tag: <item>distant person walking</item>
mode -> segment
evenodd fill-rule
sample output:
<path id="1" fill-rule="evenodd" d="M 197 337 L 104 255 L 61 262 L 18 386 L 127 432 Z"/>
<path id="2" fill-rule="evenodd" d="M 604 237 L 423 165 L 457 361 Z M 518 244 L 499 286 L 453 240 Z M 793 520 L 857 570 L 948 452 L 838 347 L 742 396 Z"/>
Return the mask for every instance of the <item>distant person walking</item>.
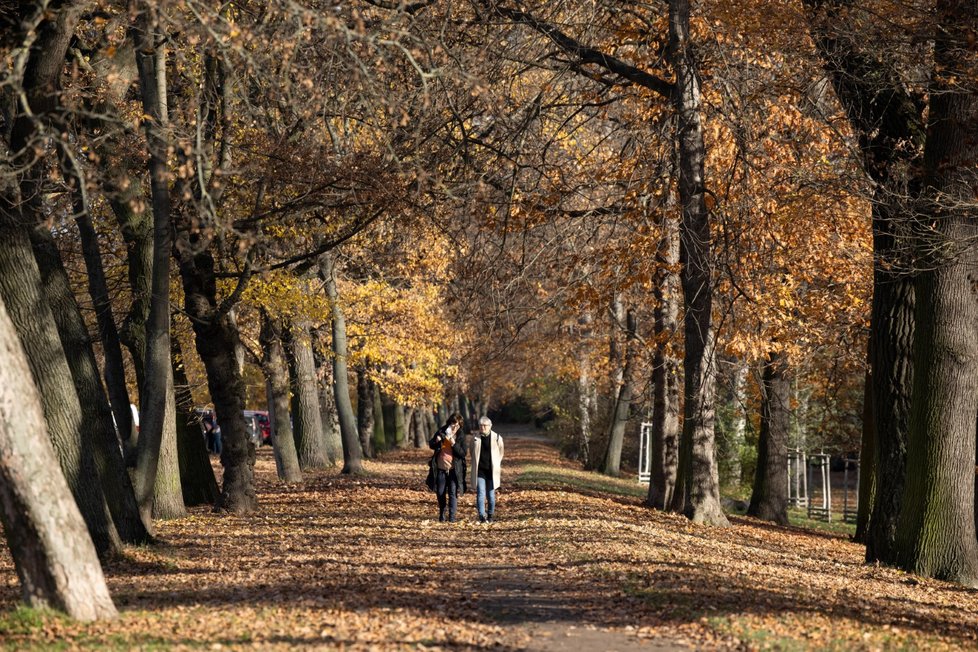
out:
<path id="1" fill-rule="evenodd" d="M 465 492 L 465 457 L 466 453 L 462 431 L 463 418 L 457 413 L 453 413 L 444 426 L 437 431 L 429 441 L 429 447 L 435 451 L 429 463 L 428 485 L 437 495 L 439 510 L 439 521 L 444 522 L 446 518 L 446 506 L 448 510 L 447 521 L 456 522 L 458 495 Z"/>
<path id="2" fill-rule="evenodd" d="M 480 432 L 472 438 L 471 449 L 471 482 L 476 488 L 476 504 L 478 516 L 480 523 L 493 523 L 496 499 L 495 492 L 500 487 L 501 465 L 504 454 L 504 444 L 503 439 L 499 434 L 492 430 L 492 422 L 488 417 L 484 416 L 479 419 L 479 426 Z"/>

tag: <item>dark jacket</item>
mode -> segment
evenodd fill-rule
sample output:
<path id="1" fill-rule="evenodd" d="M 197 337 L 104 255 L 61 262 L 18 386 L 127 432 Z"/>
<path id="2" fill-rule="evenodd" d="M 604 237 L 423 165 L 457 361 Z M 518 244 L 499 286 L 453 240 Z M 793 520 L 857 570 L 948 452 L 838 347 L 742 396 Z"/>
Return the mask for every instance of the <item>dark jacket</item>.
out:
<path id="1" fill-rule="evenodd" d="M 449 475 L 450 481 L 456 482 L 458 494 L 464 494 L 467 489 L 466 480 L 467 467 L 465 458 L 466 452 L 463 433 L 459 430 L 452 448 L 453 462 Z M 429 446 L 434 452 L 428 463 L 429 471 L 426 483 L 430 490 L 435 491 L 435 480 L 438 471 L 437 462 L 437 455 L 445 435 L 445 428 L 441 427 L 428 442 Z"/>

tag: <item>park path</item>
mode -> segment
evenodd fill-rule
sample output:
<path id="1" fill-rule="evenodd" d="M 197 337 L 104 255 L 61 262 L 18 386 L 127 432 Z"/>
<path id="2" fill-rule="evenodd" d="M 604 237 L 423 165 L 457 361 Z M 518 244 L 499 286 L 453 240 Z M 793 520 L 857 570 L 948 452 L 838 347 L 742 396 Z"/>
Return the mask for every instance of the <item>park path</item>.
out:
<path id="1" fill-rule="evenodd" d="M 551 555 L 552 546 L 540 545 L 531 531 L 538 518 L 539 504 L 532 499 L 532 488 L 522 486 L 518 479 L 528 464 L 553 461 L 551 437 L 529 425 L 502 424 L 494 427 L 504 438 L 506 449 L 496 522 L 491 525 L 478 525 L 473 537 L 485 551 L 484 562 L 468 567 L 465 583 L 476 595 L 475 602 L 484 615 L 504 625 L 528 650 L 543 652 L 572 649 L 584 652 L 614 652 L 682 650 L 688 648 L 664 638 L 637 635 L 635 626 L 608 626 L 606 615 L 628 607 L 616 587 L 606 587 L 605 603 L 595 593 L 593 580 L 588 580 L 585 587 L 575 580 L 572 568 Z M 497 547 L 513 547 L 519 564 L 510 563 L 511 555 L 503 554 L 499 561 L 493 561 L 493 551 Z M 470 495 L 462 500 L 463 518 L 473 519 L 474 501 Z M 566 539 L 573 539 L 572 533 L 567 533 Z"/>

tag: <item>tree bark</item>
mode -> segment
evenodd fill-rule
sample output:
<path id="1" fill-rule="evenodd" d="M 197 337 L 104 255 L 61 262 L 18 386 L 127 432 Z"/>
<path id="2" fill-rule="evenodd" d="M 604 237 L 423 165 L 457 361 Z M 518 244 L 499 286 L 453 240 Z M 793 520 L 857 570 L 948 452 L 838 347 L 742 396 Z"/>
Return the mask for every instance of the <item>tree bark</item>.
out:
<path id="1" fill-rule="evenodd" d="M 661 233 L 656 254 L 657 269 L 654 287 L 654 345 L 652 379 L 653 406 L 650 437 L 650 481 L 647 504 L 655 509 L 666 510 L 671 505 L 675 491 L 678 463 L 681 365 L 674 352 L 678 323 L 680 287 L 678 274 L 674 271 L 679 264 L 679 222 L 664 215 L 661 224 Z"/>
<path id="2" fill-rule="evenodd" d="M 10 318 L 0 300 L 0 519 L 21 585 L 23 600 L 32 607 L 58 609 L 79 620 L 111 619 L 116 613 L 93 545 L 80 512 L 58 467 L 51 445 L 39 396 L 31 378 L 32 373 Z"/>
<path id="3" fill-rule="evenodd" d="M 622 450 L 625 432 L 635 391 L 635 371 L 638 342 L 637 333 L 637 319 L 634 310 L 629 309 L 625 317 L 626 325 L 627 339 L 621 387 L 617 397 L 608 439 L 608 445 L 601 471 L 606 474 L 615 476 L 619 475 Z"/>
<path id="4" fill-rule="evenodd" d="M 372 398 L 373 423 L 374 425 L 373 430 L 372 447 L 376 455 L 387 450 L 387 443 L 383 402 L 379 386 L 375 382 L 370 382 Z"/>
<path id="5" fill-rule="evenodd" d="M 295 441 L 300 466 L 303 470 L 324 469 L 331 466 L 322 422 L 313 351 L 308 321 L 291 322 L 285 333 L 285 339 L 288 346 L 288 356 L 293 385 L 293 413 Z"/>
<path id="6" fill-rule="evenodd" d="M 338 414 L 340 423 L 344 462 L 342 474 L 358 474 L 362 472 L 360 443 L 348 385 L 347 352 L 347 338 L 345 320 L 338 298 L 338 294 L 335 278 L 335 254 L 331 252 L 321 257 L 320 274 L 324 282 L 327 295 L 330 301 L 332 317 L 333 383 Z"/>
<path id="7" fill-rule="evenodd" d="M 174 337 L 171 340 L 171 353 L 174 390 L 174 400 L 176 411 L 176 433 L 181 491 L 185 506 L 191 506 L 217 503 L 220 493 L 203 436 L 194 409 L 193 398 L 186 372 L 182 351 L 178 339 Z"/>
<path id="8" fill-rule="evenodd" d="M 144 543 L 149 540 L 151 523 L 148 517 L 141 515 L 119 446 L 108 402 L 104 392 L 88 333 L 71 289 L 67 273 L 50 232 L 39 225 L 30 231 L 34 254 L 41 276 L 41 284 L 45 298 L 51 309 L 78 398 L 82 417 L 81 446 L 91 449 L 104 493 L 115 525 L 122 540 L 131 543 Z"/>
<path id="9" fill-rule="evenodd" d="M 177 438 L 177 420 L 174 378 L 172 364 L 166 370 L 166 389 L 164 422 L 155 482 L 152 513 L 154 519 L 168 520 L 182 517 L 186 515 L 180 472 L 180 463 Z"/>
<path id="10" fill-rule="evenodd" d="M 867 533 L 867 561 L 894 562 L 894 544 L 903 495 L 913 379 L 912 350 L 914 338 L 915 289 L 905 261 L 905 235 L 915 218 L 904 204 L 904 197 L 916 195 L 918 182 L 912 172 L 920 168 L 925 136 L 921 110 L 882 51 L 862 43 L 840 17 L 839 10 L 848 10 L 852 2 L 835 0 L 804 0 L 810 12 L 810 30 L 849 121 L 857 133 L 866 173 L 876 185 L 873 201 L 874 288 L 869 344 L 875 448 L 869 467 L 875 469 L 876 493 Z"/>
<path id="11" fill-rule="evenodd" d="M 907 453 L 907 476 L 894 548 L 898 565 L 911 572 L 978 588 L 978 541 L 975 526 L 974 461 L 976 457 L 975 423 L 978 412 L 978 292 L 973 273 L 978 263 L 978 226 L 974 218 L 974 190 L 978 185 L 978 95 L 973 74 L 978 68 L 978 56 L 972 44 L 978 29 L 978 9 L 968 0 L 937 0 L 935 16 L 934 74 L 931 79 L 929 122 L 924 158 L 924 190 L 919 200 L 921 213 L 929 218 L 918 235 L 917 252 L 924 265 L 916 278 L 916 326 L 914 347 L 913 398 Z"/>
<path id="12" fill-rule="evenodd" d="M 279 479 L 287 483 L 302 483 L 302 474 L 293 436 L 289 408 L 289 377 L 285 355 L 282 343 L 282 330 L 279 322 L 272 319 L 266 311 L 261 310 L 262 323 L 260 340 L 263 352 L 262 367 L 270 389 L 269 401 L 272 405 L 271 413 L 273 434 L 273 447 Z"/>
<path id="13" fill-rule="evenodd" d="M 683 218 L 680 224 L 680 272 L 685 307 L 684 326 L 684 362 L 685 405 L 676 492 L 672 505 L 676 511 L 681 511 L 695 522 L 725 526 L 729 524 L 721 508 L 714 442 L 716 354 L 715 329 L 712 321 L 713 257 L 711 246 L 710 212 L 706 205 L 705 162 L 706 152 L 700 118 L 700 90 L 689 27 L 690 13 L 689 0 L 669 0 L 669 55 L 676 77 L 673 99 L 678 118 L 679 189 Z"/>
<path id="14" fill-rule="evenodd" d="M 394 421 L 395 443 L 398 448 L 404 448 L 408 446 L 407 435 L 407 423 L 404 406 L 400 402 L 394 401 Z"/>
<path id="15" fill-rule="evenodd" d="M 371 439 L 374 427 L 373 395 L 370 383 L 365 370 L 357 368 L 357 395 L 358 431 L 360 439 L 361 448 L 365 457 L 369 459 L 375 457 Z"/>
<path id="16" fill-rule="evenodd" d="M 331 464 L 336 464 L 342 459 L 343 450 L 338 410 L 335 399 L 334 382 L 332 365 L 328 361 L 328 354 L 320 348 L 319 334 L 314 330 L 313 335 L 313 349 L 316 372 L 320 411 L 327 453 Z"/>
<path id="17" fill-rule="evenodd" d="M 430 438 L 427 435 L 427 426 L 424 413 L 424 408 L 415 408 L 413 413 L 414 425 L 413 431 L 414 433 L 414 441 L 413 443 L 415 448 L 423 448 Z"/>
<path id="18" fill-rule="evenodd" d="M 873 387 L 872 378 L 868 369 L 865 380 L 863 415 L 863 422 L 859 469 L 858 504 L 856 526 L 853 540 L 860 543 L 867 543 L 869 522 L 875 500 L 876 482 L 875 454 L 876 450 L 875 437 L 876 428 L 873 416 L 874 412 L 872 401 Z"/>
<path id="19" fill-rule="evenodd" d="M 158 31 L 156 12 L 148 2 L 140 8 L 138 0 L 130 0 L 130 10 L 136 13 L 130 31 L 135 47 L 143 112 L 148 119 L 143 120 L 150 155 L 149 164 L 153 217 L 153 255 L 149 312 L 146 324 L 145 386 L 140 396 L 140 436 L 138 441 L 134 479 L 137 501 L 145 521 L 149 522 L 152 513 L 158 469 L 166 419 L 167 384 L 171 381 L 170 338 L 170 275 L 171 235 L 168 156 L 168 141 L 165 130 L 167 120 L 165 95 L 161 94 L 160 81 L 164 80 L 163 87 L 165 93 L 165 66 L 157 44 L 163 42 Z"/>
<path id="20" fill-rule="evenodd" d="M 790 424 L 790 381 L 788 375 L 786 356 L 778 352 L 771 352 L 763 363 L 762 377 L 761 420 L 756 471 L 753 490 L 747 514 L 761 519 L 775 522 L 781 525 L 788 525 L 787 509 L 788 505 L 787 447 Z"/>
<path id="21" fill-rule="evenodd" d="M 743 482 L 741 454 L 745 444 L 745 438 L 747 417 L 746 410 L 746 382 L 748 374 L 748 366 L 745 360 L 739 359 L 734 362 L 735 365 L 731 379 L 730 405 L 732 406 L 726 453 L 727 457 L 725 466 L 730 476 L 729 483 L 733 486 L 738 486 Z"/>

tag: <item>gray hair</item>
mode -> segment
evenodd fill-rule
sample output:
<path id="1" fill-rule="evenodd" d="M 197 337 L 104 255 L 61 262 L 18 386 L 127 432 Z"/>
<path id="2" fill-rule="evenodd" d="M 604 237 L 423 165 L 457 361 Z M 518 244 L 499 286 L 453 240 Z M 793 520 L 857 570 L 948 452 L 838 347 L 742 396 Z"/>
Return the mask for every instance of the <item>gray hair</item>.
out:
<path id="1" fill-rule="evenodd" d="M 479 425 L 487 425 L 491 427 L 492 425 L 492 421 L 486 416 L 482 416 L 479 420 Z"/>

